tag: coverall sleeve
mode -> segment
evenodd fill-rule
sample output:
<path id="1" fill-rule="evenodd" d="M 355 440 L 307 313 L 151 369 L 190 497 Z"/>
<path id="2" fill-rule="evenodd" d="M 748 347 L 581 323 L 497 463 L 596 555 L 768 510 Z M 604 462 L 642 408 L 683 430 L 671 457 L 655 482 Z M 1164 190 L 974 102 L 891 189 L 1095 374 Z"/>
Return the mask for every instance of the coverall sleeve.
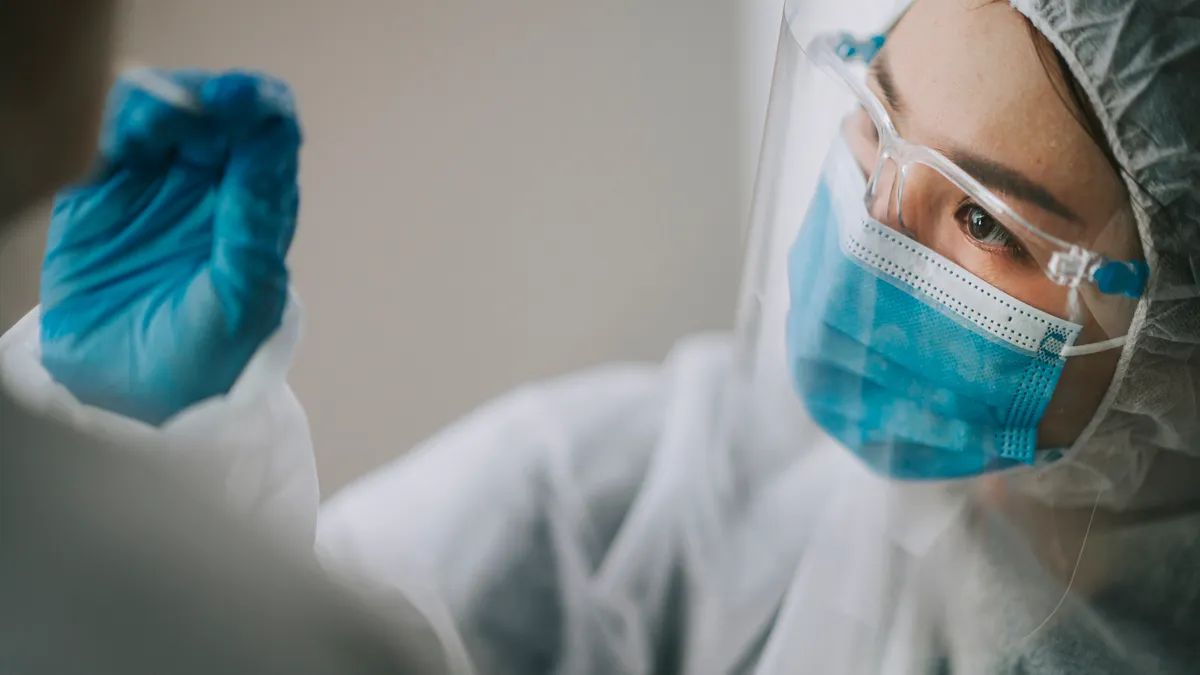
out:
<path id="1" fill-rule="evenodd" d="M 318 556 L 339 571 L 403 590 L 425 614 L 453 624 L 479 673 L 513 675 L 576 671 L 574 665 L 613 662 L 594 651 L 607 649 L 606 630 L 615 610 L 606 606 L 602 568 L 643 486 L 662 421 L 658 371 L 652 367 L 611 366 L 516 390 L 472 413 L 411 452 L 344 489 L 324 504 L 318 524 Z"/>
<path id="2" fill-rule="evenodd" d="M 33 310 L 0 339 L 0 382 L 14 399 L 37 414 L 47 416 L 89 437 L 130 451 L 170 455 L 169 461 L 213 491 L 213 495 L 240 515 L 261 523 L 264 530 L 279 534 L 285 542 L 309 549 L 313 543 L 319 496 L 315 459 L 306 414 L 285 380 L 300 333 L 301 310 L 293 297 L 285 311 L 282 326 L 256 354 L 228 395 L 206 401 L 187 409 L 158 428 L 79 403 L 66 388 L 56 383 L 41 363 L 39 344 L 39 308 Z"/>
<path id="3" fill-rule="evenodd" d="M 204 485 L 196 485 L 163 460 L 165 453 L 140 455 L 29 412 L 0 389 L 0 620 L 0 673 L 67 675 L 212 675 L 220 673 L 266 675 L 470 675 L 452 646 L 411 603 L 398 594 L 366 593 L 321 570 L 312 554 L 263 536 L 253 520 L 229 514 Z"/>

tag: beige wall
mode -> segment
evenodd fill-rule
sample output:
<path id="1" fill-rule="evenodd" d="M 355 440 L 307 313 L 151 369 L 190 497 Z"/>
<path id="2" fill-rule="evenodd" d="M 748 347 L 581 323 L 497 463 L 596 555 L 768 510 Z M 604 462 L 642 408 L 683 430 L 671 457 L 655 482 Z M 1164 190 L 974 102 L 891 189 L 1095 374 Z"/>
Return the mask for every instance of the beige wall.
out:
<path id="1" fill-rule="evenodd" d="M 736 60 L 737 0 L 348 0 L 134 0 L 128 13 L 128 53 L 157 66 L 257 67 L 281 75 L 296 87 L 308 135 L 303 164 L 302 224 L 292 260 L 307 312 L 307 331 L 292 381 L 311 416 L 325 492 L 395 455 L 484 400 L 518 383 L 613 359 L 659 359 L 680 334 L 730 325 L 739 265 L 746 155 L 739 148 Z M 33 303 L 42 229 L 34 226 L 6 244 L 0 255 L 0 320 L 6 325 Z"/>

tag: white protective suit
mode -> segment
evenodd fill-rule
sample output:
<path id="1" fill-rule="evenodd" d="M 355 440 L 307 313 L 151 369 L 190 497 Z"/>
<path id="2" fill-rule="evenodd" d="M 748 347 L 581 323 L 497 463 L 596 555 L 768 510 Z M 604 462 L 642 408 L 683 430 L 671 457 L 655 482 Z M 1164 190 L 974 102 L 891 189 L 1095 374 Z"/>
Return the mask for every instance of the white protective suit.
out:
<path id="1" fill-rule="evenodd" d="M 195 409 L 163 433 L 75 403 L 26 357 L 37 350 L 22 341 L 28 321 L 0 341 L 4 379 L 0 402 L 0 672 L 64 675 L 205 675 L 218 672 L 302 675 L 470 673 L 461 645 L 441 640 L 429 617 L 394 590 L 370 587 L 366 593 L 321 570 L 311 548 L 318 493 L 302 410 L 280 382 L 297 329 L 296 310 L 245 380 L 274 384 L 270 391 L 250 392 L 244 386 L 228 399 Z M 226 425 L 224 433 L 210 433 L 213 422 Z"/>
<path id="2" fill-rule="evenodd" d="M 1021 524 L 970 501 L 970 483 L 897 484 L 873 474 L 811 423 L 787 396 L 766 401 L 774 385 L 742 389 L 745 345 L 729 335 L 698 336 L 681 341 L 662 365 L 614 365 L 518 390 L 468 416 L 408 455 L 349 487 L 325 506 L 317 528 L 317 548 L 328 563 L 409 593 L 443 632 L 459 634 L 479 671 L 490 673 L 760 673 L 987 674 L 996 673 L 1193 673 L 1200 658 L 1200 516 L 1185 499 L 1147 500 L 1164 466 L 1174 483 L 1196 467 L 1196 316 L 1196 236 L 1172 233 L 1157 211 L 1139 203 L 1139 229 L 1159 275 L 1141 309 L 1117 379 L 1087 441 L 1074 449 L 1046 485 L 1105 479 L 1083 491 L 1084 527 L 1056 529 L 1080 511 L 1033 510 Z M 1138 11 L 1126 0 L 1029 0 L 1016 3 L 1053 42 L 1091 93 L 1120 158 L 1180 224 L 1198 228 L 1196 125 L 1176 115 L 1184 94 L 1177 73 L 1197 73 L 1196 4 L 1157 2 Z M 161 433 L 222 431 L 231 450 L 211 459 L 233 503 L 311 519 L 314 493 L 303 421 L 278 368 L 246 373 L 246 397 L 223 409 L 221 424 L 193 424 L 205 410 L 188 412 Z M 70 398 L 38 369 L 35 319 L 9 337 L 0 359 L 7 384 L 23 398 L 70 409 Z M 875 12 L 882 29 L 894 4 L 863 1 L 810 11 L 844 11 L 862 25 L 862 12 Z M 1101 502 L 1115 512 L 1107 527 L 1092 529 L 1090 516 Z M 286 348 L 274 344 L 259 357 L 276 364 L 286 363 Z M 1174 399 L 1155 397 L 1154 382 L 1174 382 Z M 773 318 L 765 315 L 752 339 L 769 339 Z M 1165 12 L 1179 21 L 1170 31 L 1161 22 Z M 746 433 L 763 414 L 774 421 Z M 1159 136 L 1137 132 L 1158 123 Z"/>

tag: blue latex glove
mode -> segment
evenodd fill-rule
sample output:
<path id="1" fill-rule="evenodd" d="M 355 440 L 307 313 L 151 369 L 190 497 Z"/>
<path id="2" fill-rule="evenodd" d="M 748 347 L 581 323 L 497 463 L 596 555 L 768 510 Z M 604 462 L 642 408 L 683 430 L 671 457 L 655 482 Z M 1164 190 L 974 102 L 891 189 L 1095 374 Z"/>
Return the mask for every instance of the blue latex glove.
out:
<path id="1" fill-rule="evenodd" d="M 81 401 L 157 425 L 202 399 L 227 393 L 258 348 L 279 326 L 287 300 L 288 276 L 285 258 L 294 234 L 298 208 L 298 157 L 301 135 L 292 97 L 285 84 L 265 76 L 243 73 L 212 75 L 194 70 L 163 74 L 195 94 L 202 112 L 174 108 L 122 79 L 112 90 L 101 145 L 101 162 L 93 181 L 60 194 L 53 212 L 41 284 L 43 365 Z"/>

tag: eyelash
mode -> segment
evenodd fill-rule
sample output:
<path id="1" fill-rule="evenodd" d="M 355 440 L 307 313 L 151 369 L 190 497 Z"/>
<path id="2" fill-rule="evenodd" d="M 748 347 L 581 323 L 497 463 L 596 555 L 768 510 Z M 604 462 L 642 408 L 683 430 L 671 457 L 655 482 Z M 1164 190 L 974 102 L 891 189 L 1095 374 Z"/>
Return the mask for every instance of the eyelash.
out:
<path id="1" fill-rule="evenodd" d="M 965 199 L 956 206 L 954 213 L 954 218 L 969 243 L 983 250 L 995 253 L 1001 253 L 1016 261 L 1024 263 L 1030 261 L 1031 257 L 1026 249 L 1013 234 L 984 209 L 970 199 Z M 997 243 L 990 244 L 971 232 L 972 224 L 971 215 L 980 214 L 991 222 L 995 229 L 985 237 L 1000 239 Z"/>

